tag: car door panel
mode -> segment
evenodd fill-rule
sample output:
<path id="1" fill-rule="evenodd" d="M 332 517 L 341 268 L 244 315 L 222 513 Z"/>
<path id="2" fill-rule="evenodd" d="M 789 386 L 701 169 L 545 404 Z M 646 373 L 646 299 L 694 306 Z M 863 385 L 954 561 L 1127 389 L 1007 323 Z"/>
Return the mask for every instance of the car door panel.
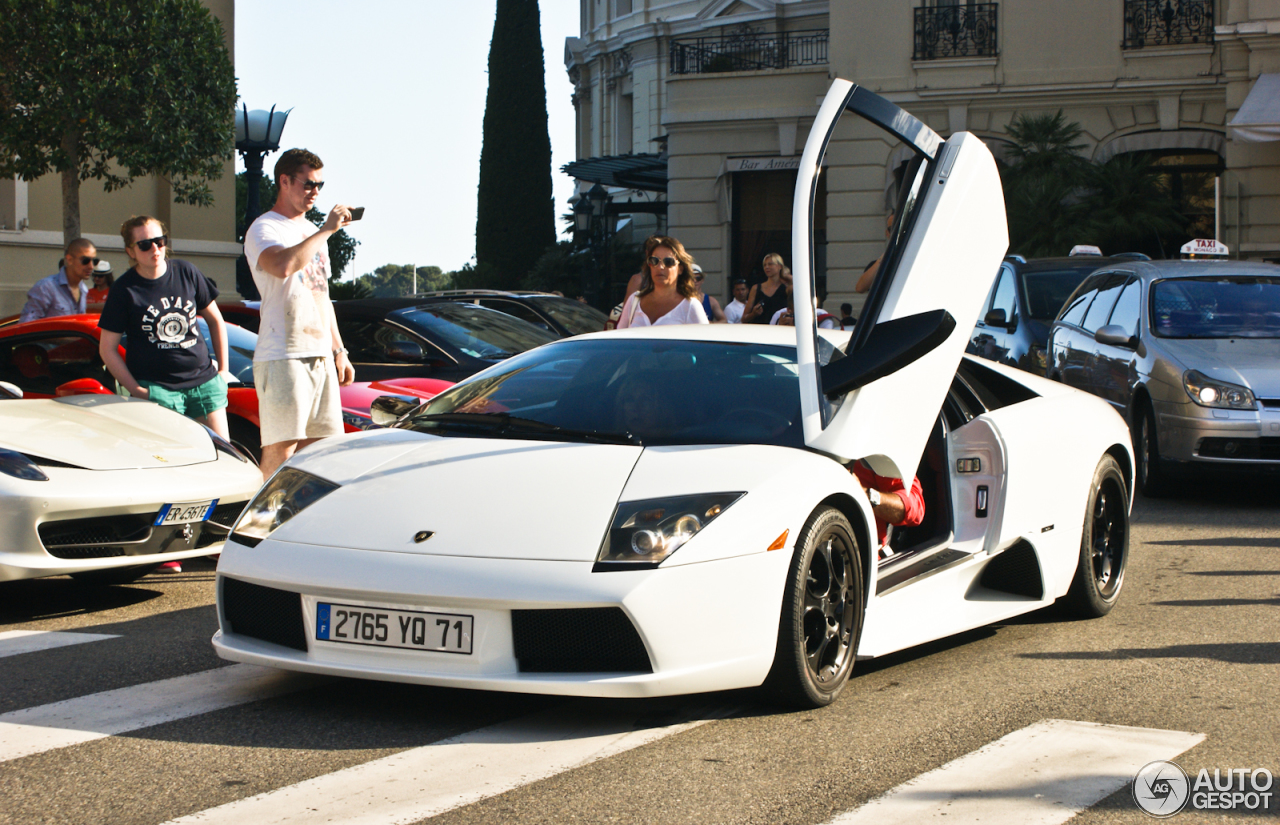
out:
<path id="1" fill-rule="evenodd" d="M 911 140 L 920 152 L 916 178 L 908 181 L 902 200 L 901 233 L 890 240 L 887 269 L 883 267 L 868 301 L 868 320 L 875 324 L 944 309 L 959 325 L 943 342 L 898 371 L 873 381 L 827 406 L 816 361 L 816 330 L 810 301 L 795 301 L 805 442 L 820 452 L 846 459 L 863 458 L 881 475 L 903 478 L 914 472 L 969 338 L 970 324 L 982 308 L 992 272 L 999 269 L 1008 245 L 1003 193 L 994 160 L 981 140 L 969 133 L 957 133 L 943 143 L 926 126 L 882 99 L 837 78 L 821 108 L 802 157 L 793 208 L 793 275 L 797 294 L 813 294 L 811 275 L 814 183 L 837 119 L 846 106 L 896 135 Z M 868 331 L 856 330 L 848 357 L 856 358 Z"/>

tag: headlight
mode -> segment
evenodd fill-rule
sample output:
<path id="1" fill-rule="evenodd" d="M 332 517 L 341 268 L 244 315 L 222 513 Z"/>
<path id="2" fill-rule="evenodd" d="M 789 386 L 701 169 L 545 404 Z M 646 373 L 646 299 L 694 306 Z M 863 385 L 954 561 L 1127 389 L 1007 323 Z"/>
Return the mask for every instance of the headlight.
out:
<path id="1" fill-rule="evenodd" d="M 238 541 L 249 546 L 254 546 L 303 510 L 336 489 L 338 485 L 295 469 L 287 468 L 277 472 L 260 491 L 242 514 L 233 529 L 233 534 Z"/>
<path id="2" fill-rule="evenodd" d="M 597 556 L 597 562 L 620 562 L 653 565 L 664 560 L 746 493 L 730 492 L 655 499 L 620 503 L 615 513 L 614 520 Z"/>
<path id="3" fill-rule="evenodd" d="M 1189 370 L 1184 375 L 1184 387 L 1193 401 L 1200 406 L 1227 409 L 1256 409 L 1256 403 L 1253 393 L 1246 387 L 1211 379 L 1196 370 Z"/>
<path id="4" fill-rule="evenodd" d="M 206 425 L 205 428 L 214 444 L 216 450 L 224 452 L 232 456 L 245 463 L 250 463 L 250 460 L 238 449 L 230 442 Z"/>
<path id="5" fill-rule="evenodd" d="M 0 448 L 0 473 L 24 480 L 41 481 L 48 481 L 49 477 L 27 456 L 18 452 Z"/>

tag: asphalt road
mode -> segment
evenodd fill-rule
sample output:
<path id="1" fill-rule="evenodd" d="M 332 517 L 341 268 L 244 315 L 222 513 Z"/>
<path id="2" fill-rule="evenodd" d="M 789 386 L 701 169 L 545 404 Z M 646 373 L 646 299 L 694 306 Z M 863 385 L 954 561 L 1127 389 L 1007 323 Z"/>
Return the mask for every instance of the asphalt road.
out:
<path id="1" fill-rule="evenodd" d="M 1204 740 L 1175 758 L 1194 778 L 1199 769 L 1266 768 L 1280 776 L 1280 483 L 1230 482 L 1191 486 L 1173 499 L 1135 503 L 1130 564 L 1121 603 L 1102 620 L 1074 621 L 1054 608 L 858 666 L 855 677 L 834 707 L 812 712 L 779 712 L 747 691 L 688 698 L 636 702 L 571 700 L 469 692 L 349 680 L 282 677 L 276 695 L 81 742 L 0 761 L 0 823 L 159 823 L 314 780 L 279 803 L 273 820 L 254 807 L 231 809 L 221 821 L 348 821 L 349 817 L 323 810 L 338 787 L 366 796 L 370 765 L 428 787 L 447 773 L 475 800 L 432 817 L 438 823 L 826 823 L 902 784 L 1042 720 L 1068 720 L 1203 734 Z M 140 686 L 226 667 L 208 645 L 215 626 L 212 563 L 197 560 L 180 575 L 153 575 L 132 586 L 85 590 L 66 578 L 0 584 L 0 632 L 27 630 L 102 634 L 114 637 L 0 658 L 0 749 L 26 709 L 115 690 L 126 696 Z M 615 737 L 587 758 L 569 755 L 558 769 L 546 753 L 513 750 L 516 766 L 467 761 L 475 743 L 523 729 L 531 719 L 562 727 L 569 741 L 603 729 Z M 1148 823 L 1124 786 L 1069 820 L 1074 823 Z M 1183 811 L 1174 822 L 1280 820 L 1279 781 L 1267 812 Z M 446 739 L 456 742 L 457 764 L 396 768 Z M 198 706 L 199 700 L 182 681 L 154 687 L 151 702 Z"/>

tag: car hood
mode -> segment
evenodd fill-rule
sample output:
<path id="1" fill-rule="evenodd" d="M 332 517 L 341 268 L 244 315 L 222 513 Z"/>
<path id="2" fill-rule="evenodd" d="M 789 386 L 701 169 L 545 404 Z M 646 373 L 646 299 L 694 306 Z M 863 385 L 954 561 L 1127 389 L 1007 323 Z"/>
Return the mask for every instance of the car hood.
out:
<path id="1" fill-rule="evenodd" d="M 644 448 L 636 446 L 434 436 L 394 429 L 373 431 L 336 440 L 324 450 L 301 452 L 289 465 L 342 485 L 323 500 L 276 530 L 272 539 L 325 546 L 431 555 L 524 559 L 593 561 L 611 521 L 618 498 Z M 430 539 L 414 541 L 423 531 L 432 533 Z"/>
<path id="2" fill-rule="evenodd" d="M 1157 346 L 1179 363 L 1183 369 L 1195 369 L 1214 379 L 1247 386 L 1259 398 L 1280 398 L 1280 361 L 1276 359 L 1277 339 L 1238 338 L 1234 339 L 1158 339 Z"/>
<path id="3" fill-rule="evenodd" d="M 152 403 L 127 400 L 115 395 L 84 395 L 48 400 L 7 400 L 0 403 L 0 447 L 92 470 L 115 470 L 183 466 L 214 461 L 217 455 L 211 439 L 200 424 Z"/>

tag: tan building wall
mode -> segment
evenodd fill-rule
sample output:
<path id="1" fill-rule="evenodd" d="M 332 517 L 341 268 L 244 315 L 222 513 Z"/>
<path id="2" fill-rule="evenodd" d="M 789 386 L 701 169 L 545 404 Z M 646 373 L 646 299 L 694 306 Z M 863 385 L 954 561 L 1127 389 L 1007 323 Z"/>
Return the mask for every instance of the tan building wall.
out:
<path id="1" fill-rule="evenodd" d="M 96 244 L 100 255 L 110 261 L 117 277 L 130 267 L 118 231 L 121 223 L 134 214 L 151 214 L 167 222 L 173 241 L 173 255 L 190 261 L 216 281 L 224 296 L 235 298 L 235 262 L 242 249 L 235 241 L 235 161 L 227 160 L 222 178 L 212 183 L 215 204 L 207 209 L 174 203 L 167 182 L 153 177 L 137 179 L 129 187 L 107 194 L 99 181 L 84 181 L 80 188 L 82 233 Z M 0 318 L 19 312 L 26 300 L 26 292 L 35 281 L 57 271 L 64 248 L 60 175 L 52 174 L 31 182 L 0 181 Z M 234 0 L 201 0 L 221 22 L 234 64 Z"/>
<path id="2" fill-rule="evenodd" d="M 1128 150 L 1189 148 L 1215 150 L 1223 159 L 1220 238 L 1241 258 L 1280 257 L 1280 143 L 1248 143 L 1235 139 L 1228 125 L 1260 74 L 1280 72 L 1280 0 L 1217 0 L 1200 42 L 1125 48 L 1125 0 L 996 4 L 996 51 L 986 56 L 914 59 L 914 15 L 921 2 L 833 0 L 828 4 L 725 0 L 660 5 L 631 0 L 632 14 L 605 21 L 608 10 L 627 0 L 584 1 L 583 34 L 578 46 L 580 65 L 604 66 L 609 56 L 626 45 L 634 56 L 647 49 L 653 64 L 643 82 L 659 87 L 633 99 L 647 101 L 632 117 L 635 151 L 650 151 L 644 139 L 669 132 L 669 216 L 671 233 L 682 238 L 711 275 L 711 292 L 723 296 L 730 251 L 733 176 L 724 174 L 725 164 L 740 156 L 781 157 L 800 152 L 830 76 L 845 77 L 889 98 L 945 135 L 964 129 L 980 135 L 999 153 L 1006 126 L 1018 115 L 1062 111 L 1084 128 L 1085 154 L 1096 160 Z M 826 160 L 828 309 L 847 301 L 861 305 L 851 286 L 883 245 L 886 186 L 900 149 L 880 139 L 872 128 L 844 121 Z M 671 40 L 745 24 L 767 29 L 824 27 L 830 26 L 829 64 L 823 67 L 671 76 L 667 62 Z M 580 143 L 579 157 L 613 154 L 611 109 L 594 99 L 589 141 Z M 600 82 L 584 71 L 578 93 Z"/>

